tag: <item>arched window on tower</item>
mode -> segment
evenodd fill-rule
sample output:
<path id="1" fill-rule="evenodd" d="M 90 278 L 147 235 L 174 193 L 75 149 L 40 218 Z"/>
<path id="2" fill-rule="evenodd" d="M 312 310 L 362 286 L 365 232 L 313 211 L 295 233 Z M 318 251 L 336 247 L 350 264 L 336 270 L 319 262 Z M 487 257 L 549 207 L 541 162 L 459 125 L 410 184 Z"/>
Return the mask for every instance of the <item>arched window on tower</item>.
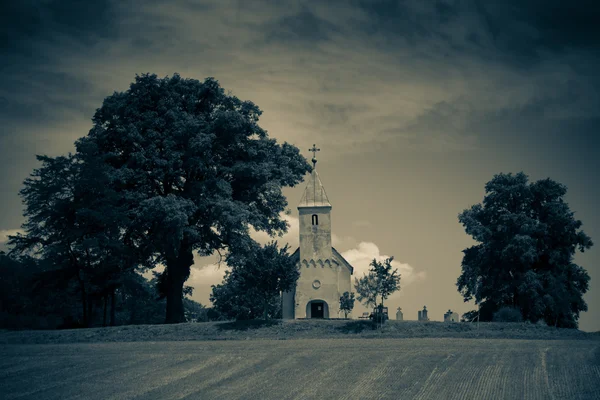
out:
<path id="1" fill-rule="evenodd" d="M 318 215 L 314 214 L 312 216 L 312 225 L 318 225 Z"/>

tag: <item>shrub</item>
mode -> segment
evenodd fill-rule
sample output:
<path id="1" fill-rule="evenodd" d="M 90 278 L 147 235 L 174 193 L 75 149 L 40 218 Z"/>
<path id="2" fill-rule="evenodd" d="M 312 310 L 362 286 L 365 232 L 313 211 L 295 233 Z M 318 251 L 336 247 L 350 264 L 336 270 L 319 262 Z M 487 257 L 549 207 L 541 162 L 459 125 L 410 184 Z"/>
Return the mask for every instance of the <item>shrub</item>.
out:
<path id="1" fill-rule="evenodd" d="M 522 322 L 522 315 L 519 309 L 511 307 L 503 307 L 493 314 L 493 321 L 498 322 Z"/>

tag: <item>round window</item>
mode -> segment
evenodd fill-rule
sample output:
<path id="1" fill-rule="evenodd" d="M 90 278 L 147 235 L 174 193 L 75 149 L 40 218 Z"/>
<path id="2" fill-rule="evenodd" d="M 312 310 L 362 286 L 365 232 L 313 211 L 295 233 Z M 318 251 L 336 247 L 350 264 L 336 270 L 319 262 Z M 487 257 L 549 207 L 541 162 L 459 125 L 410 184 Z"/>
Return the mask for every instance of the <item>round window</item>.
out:
<path id="1" fill-rule="evenodd" d="M 319 289 L 321 285 L 321 282 L 319 280 L 315 280 L 312 284 L 313 288 L 315 289 Z"/>

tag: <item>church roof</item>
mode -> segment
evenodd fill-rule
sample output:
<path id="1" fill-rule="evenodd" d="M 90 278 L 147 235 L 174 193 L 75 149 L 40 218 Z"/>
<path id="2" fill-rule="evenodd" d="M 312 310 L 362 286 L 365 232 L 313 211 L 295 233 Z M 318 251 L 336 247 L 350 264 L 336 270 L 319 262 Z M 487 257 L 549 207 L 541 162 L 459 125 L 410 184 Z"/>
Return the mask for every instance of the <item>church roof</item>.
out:
<path id="1" fill-rule="evenodd" d="M 351 274 L 353 274 L 353 268 L 349 262 L 334 248 L 332 247 L 333 254 L 340 259 L 345 266 L 349 269 Z"/>
<path id="2" fill-rule="evenodd" d="M 314 167 L 309 178 L 302 198 L 298 207 L 332 207 L 329 201 L 322 183 L 316 170 Z"/>
<path id="3" fill-rule="evenodd" d="M 333 255 L 336 260 L 341 262 L 345 267 L 349 269 L 349 270 L 352 275 L 354 269 L 350 263 L 334 248 L 332 246 L 332 251 Z M 300 262 L 300 249 L 299 247 L 294 251 L 296 252 L 292 253 L 291 257 L 296 263 Z"/>

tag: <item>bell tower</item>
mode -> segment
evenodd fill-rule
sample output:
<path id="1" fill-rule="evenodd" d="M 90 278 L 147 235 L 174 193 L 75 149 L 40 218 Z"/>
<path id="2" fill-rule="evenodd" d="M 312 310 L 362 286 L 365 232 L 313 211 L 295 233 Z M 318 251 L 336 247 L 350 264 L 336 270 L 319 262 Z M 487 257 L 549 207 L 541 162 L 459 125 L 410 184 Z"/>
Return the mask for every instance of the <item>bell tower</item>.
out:
<path id="1" fill-rule="evenodd" d="M 316 263 L 320 260 L 324 262 L 332 259 L 331 228 L 331 211 L 332 207 L 329 201 L 322 183 L 316 169 L 316 152 L 320 151 L 314 144 L 311 150 L 313 153 L 313 168 L 298 208 L 299 212 L 300 241 L 300 260 L 303 261 Z"/>
<path id="2" fill-rule="evenodd" d="M 341 315 L 338 310 L 339 300 L 343 293 L 351 290 L 351 277 L 354 269 L 332 245 L 331 205 L 316 169 L 317 160 L 316 153 L 320 150 L 314 145 L 310 150 L 313 154 L 312 162 L 313 166 L 310 176 L 306 179 L 306 186 L 298 207 L 299 215 L 299 247 L 292 255 L 297 264 L 300 274 L 295 288 L 282 294 L 282 315 L 284 319 L 313 318 L 335 318 Z"/>

